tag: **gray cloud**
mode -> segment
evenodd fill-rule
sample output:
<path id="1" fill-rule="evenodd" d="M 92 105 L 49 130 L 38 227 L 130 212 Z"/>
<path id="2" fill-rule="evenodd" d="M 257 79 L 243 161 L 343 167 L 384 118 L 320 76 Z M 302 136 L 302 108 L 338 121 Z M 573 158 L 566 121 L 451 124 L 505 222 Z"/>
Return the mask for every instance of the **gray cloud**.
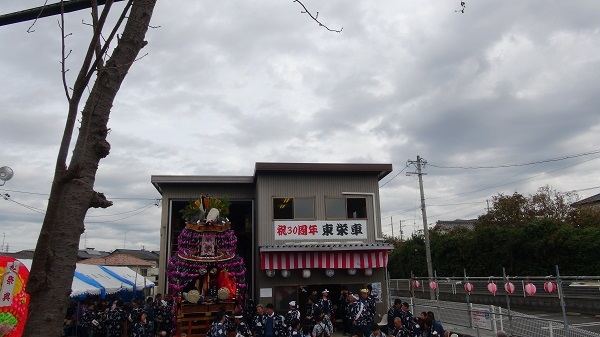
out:
<path id="1" fill-rule="evenodd" d="M 436 166 L 470 166 L 521 163 L 598 150 L 600 69 L 599 2 L 551 3 L 539 0 L 523 2 L 468 1 L 465 13 L 456 13 L 457 3 L 406 3 L 391 1 L 365 3 L 303 1 L 329 27 L 344 30 L 341 34 L 326 31 L 301 11 L 299 4 L 271 0 L 258 4 L 235 1 L 171 3 L 159 0 L 153 19 L 146 46 L 120 90 L 109 121 L 112 154 L 101 162 L 95 187 L 116 202 L 107 210 L 90 210 L 82 243 L 105 251 L 120 247 L 158 249 L 159 209 L 152 204 L 160 196 L 150 183 L 151 174 L 252 175 L 255 161 L 326 162 L 392 162 L 396 170 L 380 183 L 384 231 L 390 235 L 390 215 L 397 227 L 402 219 L 405 235 L 422 227 L 416 178 L 399 172 L 419 154 Z M 12 250 L 34 248 L 49 191 L 66 111 L 66 101 L 60 77 L 60 36 L 55 17 L 38 20 L 31 35 L 26 32 L 31 22 L 0 27 L 0 38 L 11 51 L 0 54 L 0 165 L 12 166 L 16 176 L 0 189 L 14 201 L 0 199 L 0 226 Z M 534 193 L 537 187 L 549 184 L 562 191 L 600 186 L 596 173 L 600 162 L 592 155 L 557 162 L 495 170 L 459 170 L 426 166 L 425 187 L 429 220 L 475 217 L 485 211 L 486 200 L 498 193 Z M 74 50 L 68 60 L 68 80 L 72 82 L 86 47 L 88 12 L 67 14 L 68 48 Z M 38 0 L 6 4 L 3 13 L 43 4 Z M 584 190 L 582 196 L 596 194 L 599 190 Z"/>

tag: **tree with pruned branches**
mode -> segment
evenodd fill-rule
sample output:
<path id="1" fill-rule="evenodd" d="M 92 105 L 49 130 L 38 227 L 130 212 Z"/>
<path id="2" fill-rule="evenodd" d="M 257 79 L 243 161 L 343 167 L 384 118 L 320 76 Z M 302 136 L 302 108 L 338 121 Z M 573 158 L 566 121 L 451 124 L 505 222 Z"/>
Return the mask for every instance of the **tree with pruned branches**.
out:
<path id="1" fill-rule="evenodd" d="M 76 263 L 80 237 L 84 230 L 84 219 L 89 208 L 107 208 L 113 204 L 100 192 L 94 191 L 94 183 L 100 160 L 110 153 L 110 145 L 106 138 L 109 132 L 107 125 L 113 103 L 121 85 L 140 51 L 146 45 L 145 36 L 157 0 L 128 0 L 116 23 L 109 31 L 107 36 L 103 35 L 107 18 L 111 11 L 113 2 L 108 0 L 100 12 L 97 0 L 91 0 L 92 26 L 93 33 L 88 45 L 86 54 L 76 79 L 70 89 L 66 79 L 66 59 L 69 55 L 65 50 L 64 14 L 60 16 L 63 46 L 62 68 L 63 84 L 68 103 L 67 119 L 58 154 L 48 205 L 36 247 L 26 291 L 30 294 L 29 315 L 23 336 L 34 337 L 61 336 Z M 93 77 L 95 79 L 81 114 L 78 136 L 69 163 L 67 158 L 82 99 Z M 117 39 L 117 33 L 124 23 L 122 35 Z M 117 43 L 113 50 L 109 50 L 111 43 Z"/>
<path id="2" fill-rule="evenodd" d="M 91 208 L 107 208 L 113 204 L 102 193 L 94 190 L 94 183 L 100 160 L 109 155 L 110 145 L 107 140 L 109 115 L 116 96 L 130 68 L 137 59 L 140 51 L 147 44 L 145 37 L 157 0 L 63 0 L 59 3 L 0 17 L 0 26 L 7 24 L 59 14 L 62 37 L 62 81 L 68 104 L 67 118 L 57 158 L 48 205 L 36 247 L 26 290 L 30 296 L 29 315 L 23 336 L 32 337 L 63 336 L 63 321 L 66 311 L 77 259 L 80 237 L 85 230 L 84 221 L 87 211 Z M 65 39 L 69 34 L 64 31 L 65 13 L 87 7 L 91 9 L 91 26 L 92 33 L 85 56 L 74 83 L 70 86 L 66 78 L 67 69 L 66 61 L 70 53 L 66 51 Z M 105 27 L 114 2 L 126 1 L 124 9 L 120 12 L 114 26 Z M 300 0 L 293 0 L 302 6 L 302 13 L 308 15 L 322 27 L 333 32 L 342 32 L 328 27 L 318 20 L 318 11 L 314 16 Z M 70 160 L 66 162 L 78 118 L 80 122 L 77 137 Z M 94 80 L 81 114 L 79 112 L 84 94 Z M 30 33 L 35 23 L 28 29 Z M 123 28 L 121 35 L 116 34 Z"/>

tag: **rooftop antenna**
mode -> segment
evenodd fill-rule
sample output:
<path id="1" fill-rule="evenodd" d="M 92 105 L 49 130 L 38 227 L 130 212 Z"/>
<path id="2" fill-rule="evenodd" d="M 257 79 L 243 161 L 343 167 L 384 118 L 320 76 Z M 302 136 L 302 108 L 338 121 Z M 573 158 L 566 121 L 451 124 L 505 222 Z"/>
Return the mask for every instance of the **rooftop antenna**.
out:
<path id="1" fill-rule="evenodd" d="M 5 182 L 9 180 L 13 177 L 14 173 L 14 172 L 10 167 L 6 166 L 2 166 L 1 168 L 0 166 L 0 179 L 2 182 L 0 185 L 1 186 L 2 186 L 6 183 Z"/>

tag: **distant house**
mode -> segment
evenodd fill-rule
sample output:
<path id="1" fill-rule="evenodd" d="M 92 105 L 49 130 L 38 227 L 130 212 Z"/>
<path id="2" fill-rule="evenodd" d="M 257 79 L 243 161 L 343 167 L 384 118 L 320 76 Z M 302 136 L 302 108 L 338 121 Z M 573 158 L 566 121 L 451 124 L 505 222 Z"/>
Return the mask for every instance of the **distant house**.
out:
<path id="1" fill-rule="evenodd" d="M 571 204 L 571 207 L 577 208 L 590 207 L 599 207 L 600 209 L 600 193 L 595 195 L 594 195 Z"/>
<path id="2" fill-rule="evenodd" d="M 466 220 L 459 219 L 450 221 L 444 220 L 438 220 L 433 230 L 437 230 L 439 233 L 444 234 L 448 233 L 454 230 L 459 228 L 463 228 L 469 230 L 473 230 L 475 226 L 477 219 L 470 219 Z"/>
<path id="3" fill-rule="evenodd" d="M 110 253 L 102 251 L 97 251 L 93 248 L 86 248 L 86 249 L 78 251 L 78 259 L 79 261 L 90 258 L 94 258 L 99 257 L 108 256 Z M 12 253 L 2 253 L 3 256 L 9 256 L 18 259 L 33 259 L 34 249 L 28 249 Z"/>
<path id="4" fill-rule="evenodd" d="M 93 258 L 104 257 L 109 255 L 109 253 L 104 251 L 98 251 L 93 248 L 87 248 L 83 250 L 78 250 L 78 260 L 80 261 L 86 259 Z"/>
<path id="5" fill-rule="evenodd" d="M 159 252 L 155 251 L 151 251 L 143 249 L 139 250 L 129 249 L 115 249 L 110 255 L 121 254 L 126 254 L 152 263 L 152 267 L 142 268 L 136 272 L 154 282 L 156 286 L 155 289 L 161 289 L 157 286 L 159 286 L 159 256 L 160 258 Z"/>
<path id="6" fill-rule="evenodd" d="M 10 257 L 17 259 L 33 259 L 34 252 L 33 248 L 28 250 L 23 250 L 16 252 L 12 253 L 6 252 L 1 252 L 0 255 Z"/>
<path id="7" fill-rule="evenodd" d="M 115 251 L 109 255 L 105 256 L 86 259 L 79 262 L 79 263 L 92 265 L 113 266 L 126 266 L 147 279 L 148 280 L 156 284 L 158 276 L 158 267 L 156 261 L 150 261 L 128 254 Z"/>
<path id="8" fill-rule="evenodd" d="M 145 260 L 154 262 L 158 265 L 159 257 L 159 252 L 146 250 L 144 249 L 139 250 L 127 249 L 116 249 L 110 254 L 126 254 Z"/>

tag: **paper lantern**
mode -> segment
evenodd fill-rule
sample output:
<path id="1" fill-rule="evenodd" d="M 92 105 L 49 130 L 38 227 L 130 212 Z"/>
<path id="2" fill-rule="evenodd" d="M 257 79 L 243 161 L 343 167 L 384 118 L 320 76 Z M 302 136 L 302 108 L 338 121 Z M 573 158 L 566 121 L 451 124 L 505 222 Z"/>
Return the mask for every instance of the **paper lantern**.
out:
<path id="1" fill-rule="evenodd" d="M 505 291 L 509 294 L 513 294 L 515 291 L 515 285 L 511 282 L 506 282 L 504 286 Z"/>
<path id="2" fill-rule="evenodd" d="M 364 268 L 364 272 L 365 276 L 371 276 L 373 272 L 374 271 L 370 268 L 366 268 L 365 270 Z"/>
<path id="3" fill-rule="evenodd" d="M 488 291 L 493 294 L 494 294 L 494 297 L 497 290 L 497 285 L 493 282 L 492 282 L 487 285 L 487 287 Z"/>
<path id="4" fill-rule="evenodd" d="M 190 290 L 186 295 L 185 293 L 185 298 L 188 302 L 193 303 L 197 303 L 199 300 L 201 296 L 199 292 L 200 291 L 193 289 L 195 290 Z"/>
<path id="5" fill-rule="evenodd" d="M 474 291 L 474 285 L 472 283 L 468 282 L 466 283 L 465 283 L 464 287 L 465 291 L 469 294 Z"/>
<path id="6" fill-rule="evenodd" d="M 284 278 L 289 278 L 291 274 L 290 270 L 285 269 L 281 271 L 281 276 Z"/>
<path id="7" fill-rule="evenodd" d="M 420 281 L 416 280 L 412 282 L 414 283 L 413 284 L 414 288 L 419 288 L 421 284 L 420 285 Z"/>
<path id="8" fill-rule="evenodd" d="M 0 278 L 1 284 L 2 302 L 0 306 L 0 322 L 7 331 L 11 331 L 5 336 L 21 336 L 23 332 L 24 327 L 28 314 L 29 296 L 25 291 L 26 284 L 29 274 L 28 269 L 17 260 L 11 257 L 0 256 Z"/>
<path id="9" fill-rule="evenodd" d="M 357 273 L 357 269 L 355 268 L 351 268 L 347 270 L 348 274 L 351 275 L 355 275 Z"/>
<path id="10" fill-rule="evenodd" d="M 333 269 L 326 269 L 325 272 L 326 276 L 329 277 L 333 277 L 335 273 Z"/>
<path id="11" fill-rule="evenodd" d="M 275 271 L 275 270 L 268 269 L 270 270 L 266 270 L 266 275 L 269 277 L 274 277 L 276 272 Z"/>
<path id="12" fill-rule="evenodd" d="M 554 283 L 549 281 L 544 283 L 544 290 L 549 293 L 553 293 L 558 291 L 556 283 Z"/>
<path id="13" fill-rule="evenodd" d="M 302 273 L 302 277 L 305 278 L 310 278 L 311 274 L 311 273 L 310 269 L 303 269 Z"/>
<path id="14" fill-rule="evenodd" d="M 532 296 L 536 293 L 536 286 L 531 283 L 529 283 L 525 285 L 525 291 L 527 295 Z"/>
<path id="15" fill-rule="evenodd" d="M 430 289 L 435 290 L 437 289 L 437 285 L 435 281 L 431 281 L 429 284 Z"/>
<path id="16" fill-rule="evenodd" d="M 217 297 L 221 300 L 225 300 L 229 298 L 230 294 L 230 290 L 228 288 L 224 287 L 223 287 L 218 290 L 218 292 Z"/>

